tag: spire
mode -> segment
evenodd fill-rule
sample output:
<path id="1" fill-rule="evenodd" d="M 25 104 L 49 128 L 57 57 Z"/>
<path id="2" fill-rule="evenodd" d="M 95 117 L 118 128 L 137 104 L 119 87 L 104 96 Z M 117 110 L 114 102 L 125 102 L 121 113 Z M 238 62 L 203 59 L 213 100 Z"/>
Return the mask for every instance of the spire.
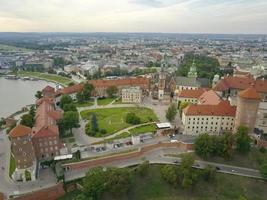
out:
<path id="1" fill-rule="evenodd" d="M 187 75 L 188 77 L 192 77 L 197 78 L 197 70 L 195 64 L 195 56 L 194 54 L 193 62 Z"/>

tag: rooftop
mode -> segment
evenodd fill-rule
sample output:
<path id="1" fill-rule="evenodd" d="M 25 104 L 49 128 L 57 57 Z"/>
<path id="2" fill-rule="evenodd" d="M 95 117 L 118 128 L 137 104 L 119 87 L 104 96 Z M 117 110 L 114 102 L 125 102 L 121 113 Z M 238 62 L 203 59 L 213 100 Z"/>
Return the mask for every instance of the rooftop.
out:
<path id="1" fill-rule="evenodd" d="M 22 137 L 28 135 L 30 135 L 32 130 L 32 129 L 26 126 L 20 125 L 20 124 L 18 125 L 10 131 L 9 136 L 13 138 L 18 137 Z"/>

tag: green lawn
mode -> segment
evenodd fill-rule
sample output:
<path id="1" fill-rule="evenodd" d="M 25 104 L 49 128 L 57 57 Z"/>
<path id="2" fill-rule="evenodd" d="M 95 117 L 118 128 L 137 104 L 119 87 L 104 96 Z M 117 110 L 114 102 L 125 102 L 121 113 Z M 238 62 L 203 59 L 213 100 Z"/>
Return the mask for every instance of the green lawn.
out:
<path id="1" fill-rule="evenodd" d="M 11 177 L 16 168 L 16 163 L 13 155 L 11 153 L 10 160 L 9 175 Z"/>
<path id="2" fill-rule="evenodd" d="M 194 153 L 189 153 L 193 155 L 195 159 L 199 160 L 203 160 L 213 162 L 230 165 L 234 165 L 236 166 L 249 168 L 258 169 L 259 167 L 259 162 L 263 160 L 267 160 L 267 152 L 263 153 L 258 150 L 259 149 L 254 148 L 247 154 L 241 154 L 237 152 L 234 153 L 233 158 L 229 160 L 225 160 L 224 158 L 220 157 L 212 157 L 207 159 L 203 159 L 198 156 Z M 179 156 L 180 158 L 181 154 L 178 154 L 173 156 Z"/>
<path id="3" fill-rule="evenodd" d="M 111 103 L 112 101 L 116 99 L 117 98 L 104 98 L 102 99 L 97 99 L 97 104 L 100 105 L 107 105 Z"/>
<path id="4" fill-rule="evenodd" d="M 130 112 L 134 112 L 141 119 L 141 123 L 145 123 L 151 121 L 158 121 L 157 117 L 154 112 L 150 109 L 142 107 L 129 107 L 125 108 L 116 108 L 98 109 L 82 111 L 81 116 L 83 119 L 90 120 L 91 118 L 92 113 L 95 113 L 98 121 L 99 129 L 104 129 L 108 132 L 104 135 L 110 135 L 118 131 L 128 127 L 132 126 L 131 124 L 127 124 L 125 121 L 126 114 Z M 90 126 L 90 122 L 89 125 L 87 126 Z"/>
<path id="5" fill-rule="evenodd" d="M 80 103 L 79 102 L 75 102 L 75 106 L 78 107 L 88 107 L 94 105 L 94 101 L 92 98 L 92 100 Z"/>
<path id="6" fill-rule="evenodd" d="M 244 177 L 225 174 L 217 173 L 216 174 L 215 180 L 211 182 L 207 182 L 201 179 L 190 189 L 186 190 L 179 184 L 176 188 L 169 184 L 161 178 L 160 169 L 161 165 L 150 165 L 148 172 L 145 176 L 141 176 L 133 171 L 131 172 L 132 182 L 130 189 L 125 195 L 118 198 L 121 200 L 217 200 L 238 200 L 242 196 L 249 200 L 266 200 L 267 194 L 267 183 L 263 181 Z M 101 199 L 104 200 L 115 200 L 119 197 L 114 197 L 108 193 L 105 193 Z M 76 198 L 74 197 L 79 192 L 75 191 L 65 195 L 65 198 L 60 199 L 65 200 L 72 199 L 68 197 Z M 178 166 L 176 170 L 179 170 Z"/>
<path id="7" fill-rule="evenodd" d="M 37 78 L 49 81 L 58 83 L 63 85 L 66 86 L 70 83 L 74 81 L 73 80 L 69 78 L 57 75 L 45 73 L 36 72 L 24 71 L 19 71 L 18 74 L 18 76 L 22 76 L 25 77 L 25 76 Z"/>
<path id="8" fill-rule="evenodd" d="M 148 124 L 150 125 L 145 125 L 135 128 L 131 129 L 130 132 L 132 135 L 137 135 L 145 133 L 152 132 L 156 131 L 156 125 L 154 124 Z"/>

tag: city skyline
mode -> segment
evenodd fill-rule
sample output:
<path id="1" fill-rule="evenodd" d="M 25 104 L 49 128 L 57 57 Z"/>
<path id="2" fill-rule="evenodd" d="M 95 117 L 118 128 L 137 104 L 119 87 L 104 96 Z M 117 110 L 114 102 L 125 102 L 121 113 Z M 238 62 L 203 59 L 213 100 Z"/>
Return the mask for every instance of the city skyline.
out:
<path id="1" fill-rule="evenodd" d="M 267 7 L 267 2 L 263 0 L 247 1 L 249 0 L 222 0 L 216 1 L 210 0 L 206 1 L 200 0 L 119 0 L 112 1 L 102 0 L 64 0 L 49 0 L 40 4 L 40 2 L 31 0 L 15 0 L 11 1 L 3 0 L 1 2 L 0 14 L 1 32 L 151 32 L 174 33 L 223 33 L 236 34 L 240 33 L 249 34 L 267 34 L 267 27 L 265 26 L 267 15 L 266 11 Z"/>

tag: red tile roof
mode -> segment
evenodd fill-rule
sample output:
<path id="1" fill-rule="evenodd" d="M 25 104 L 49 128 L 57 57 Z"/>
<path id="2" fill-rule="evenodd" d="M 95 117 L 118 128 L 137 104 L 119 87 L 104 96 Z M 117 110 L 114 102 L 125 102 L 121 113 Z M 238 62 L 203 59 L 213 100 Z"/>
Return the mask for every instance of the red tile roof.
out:
<path id="1" fill-rule="evenodd" d="M 208 90 L 205 88 L 198 88 L 200 89 L 192 90 L 188 89 L 182 90 L 179 92 L 177 96 L 183 98 L 198 98 L 206 91 Z"/>
<path id="2" fill-rule="evenodd" d="M 59 93 L 64 94 L 70 94 L 79 92 L 83 90 L 84 86 L 83 84 L 78 84 L 64 88 L 60 90 L 59 89 Z"/>
<path id="3" fill-rule="evenodd" d="M 49 103 L 53 105 L 55 102 L 54 103 L 54 98 L 44 97 L 41 98 L 36 101 L 37 106 L 38 106 L 44 102 L 45 100 L 48 104 Z"/>
<path id="4" fill-rule="evenodd" d="M 217 105 L 201 105 L 191 104 L 184 109 L 183 111 L 185 115 L 189 116 L 193 115 L 194 116 L 202 116 L 200 115 L 209 116 L 230 116 L 234 117 L 236 112 L 236 107 L 230 105 L 229 101 L 222 101 Z"/>
<path id="5" fill-rule="evenodd" d="M 52 87 L 48 85 L 49 86 L 47 86 L 41 91 L 46 92 L 55 92 L 55 89 Z"/>
<path id="6" fill-rule="evenodd" d="M 37 108 L 36 112 L 35 121 L 35 125 L 32 129 L 32 137 L 38 137 L 53 136 L 57 136 L 59 135 L 59 131 L 57 125 L 57 120 L 61 118 L 62 117 L 62 113 L 59 111 L 54 110 L 54 106 L 49 103 L 45 101 L 43 101 Z"/>
<path id="7" fill-rule="evenodd" d="M 221 102 L 221 98 L 219 97 L 215 91 L 211 90 L 205 92 L 198 98 L 199 104 L 206 105 L 216 105 L 220 103 Z"/>
<path id="8" fill-rule="evenodd" d="M 127 78 L 123 79 L 109 80 L 90 80 L 87 82 L 93 84 L 95 88 L 106 88 L 110 86 L 135 86 L 140 85 L 138 86 L 145 85 L 147 87 L 149 87 L 150 80 L 147 78 L 142 77 L 139 77 L 135 78 Z"/>
<path id="9" fill-rule="evenodd" d="M 26 126 L 20 125 L 20 124 L 18 125 L 10 131 L 9 136 L 14 138 L 16 137 L 20 137 L 28 135 L 32 134 L 31 133 L 32 129 Z"/>
<path id="10" fill-rule="evenodd" d="M 244 90 L 238 93 L 238 96 L 246 99 L 257 100 L 261 101 L 259 100 L 261 100 L 261 96 L 260 95 L 255 88 L 253 84 L 252 86 L 251 86 Z"/>
<path id="11" fill-rule="evenodd" d="M 253 82 L 257 91 L 258 92 L 263 93 L 267 93 L 267 80 L 258 80 L 260 79 L 255 80 L 249 77 L 239 77 L 225 76 L 224 78 L 219 81 L 213 89 L 216 91 L 224 91 L 232 88 L 235 89 L 243 90 L 248 88 Z"/>

